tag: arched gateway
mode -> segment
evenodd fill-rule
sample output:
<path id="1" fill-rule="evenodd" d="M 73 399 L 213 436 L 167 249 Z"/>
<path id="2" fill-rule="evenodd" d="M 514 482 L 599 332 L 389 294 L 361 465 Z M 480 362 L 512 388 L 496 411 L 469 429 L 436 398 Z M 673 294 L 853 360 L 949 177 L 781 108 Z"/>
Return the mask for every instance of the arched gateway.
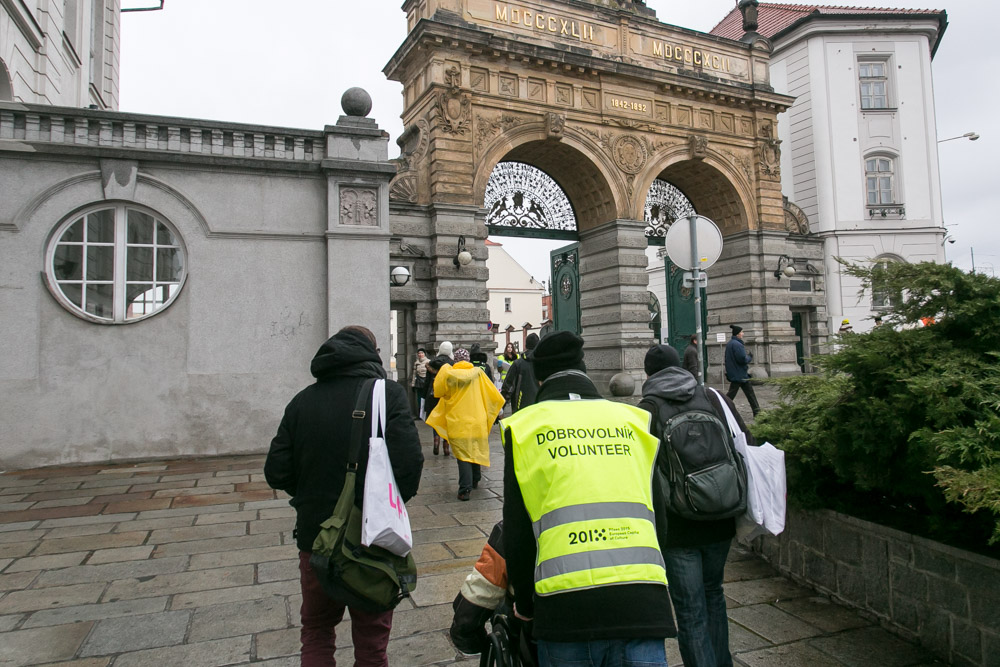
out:
<path id="1" fill-rule="evenodd" d="M 580 252 L 581 315 L 588 369 L 603 391 L 614 374 L 625 371 L 641 377 L 643 355 L 652 342 L 648 308 L 645 205 L 651 187 L 658 178 L 676 186 L 699 212 L 717 221 L 727 240 L 723 257 L 712 271 L 710 326 L 720 331 L 737 321 L 766 345 L 770 372 L 796 371 L 793 331 L 785 314 L 773 323 L 765 282 L 771 253 L 781 254 L 788 236 L 782 201 L 776 119 L 794 100 L 774 92 L 768 81 L 769 42 L 753 33 L 738 42 L 660 23 L 652 10 L 632 0 L 408 0 L 404 5 L 410 34 L 384 70 L 389 78 L 402 83 L 405 109 L 399 171 L 390 189 L 393 264 L 407 265 L 415 279 L 408 286 L 392 289 L 393 308 L 411 310 L 416 342 L 429 347 L 442 340 L 472 342 L 488 340 L 485 197 L 490 176 L 498 163 L 508 161 L 529 164 L 549 174 L 567 195 L 575 214 Z M 453 261 L 463 236 L 474 259 L 467 267 Z"/>

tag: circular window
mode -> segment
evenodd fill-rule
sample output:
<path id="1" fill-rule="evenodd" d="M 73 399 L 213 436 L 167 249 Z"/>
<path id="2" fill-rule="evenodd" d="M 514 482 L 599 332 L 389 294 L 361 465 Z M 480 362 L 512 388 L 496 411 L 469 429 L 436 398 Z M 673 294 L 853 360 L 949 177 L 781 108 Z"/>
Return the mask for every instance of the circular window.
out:
<path id="1" fill-rule="evenodd" d="M 185 252 L 179 236 L 172 226 L 153 213 L 133 206 L 117 205 L 90 210 L 61 224 L 53 235 L 47 250 L 45 274 L 50 290 L 65 307 L 82 318 L 101 323 L 129 323 L 143 319 L 170 305 L 180 292 L 185 278 Z"/>

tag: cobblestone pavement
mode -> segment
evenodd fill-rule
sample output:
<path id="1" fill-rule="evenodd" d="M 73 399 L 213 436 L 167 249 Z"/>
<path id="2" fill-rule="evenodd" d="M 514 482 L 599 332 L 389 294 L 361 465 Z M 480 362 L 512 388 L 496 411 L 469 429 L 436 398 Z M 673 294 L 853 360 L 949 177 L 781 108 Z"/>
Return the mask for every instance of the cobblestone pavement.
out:
<path id="1" fill-rule="evenodd" d="M 147 665 L 212 666 L 254 663 L 271 667 L 298 665 L 299 590 L 296 553 L 291 536 L 294 519 L 286 498 L 269 490 L 262 476 L 263 455 L 37 469 L 0 475 L 0 665 L 70 664 L 79 667 Z M 884 667 L 931 664 L 922 652 L 856 614 L 786 580 L 754 555 L 736 546 L 732 552 L 726 575 L 732 645 L 738 664 L 751 667 L 865 665 Z M 485 470 L 483 483 L 468 503 L 456 500 L 457 468 L 452 459 L 431 454 L 429 429 L 420 425 L 427 461 L 419 494 L 409 504 L 421 579 L 411 601 L 405 601 L 396 612 L 389 649 L 392 666 L 477 664 L 477 658 L 459 655 L 447 639 L 452 600 L 481 550 L 490 529 L 501 516 L 502 468 L 498 441 L 493 444 L 494 467 Z M 353 664 L 346 622 L 338 633 L 346 645 L 336 653 L 340 664 Z M 671 666 L 680 664 L 675 641 L 666 642 Z"/>

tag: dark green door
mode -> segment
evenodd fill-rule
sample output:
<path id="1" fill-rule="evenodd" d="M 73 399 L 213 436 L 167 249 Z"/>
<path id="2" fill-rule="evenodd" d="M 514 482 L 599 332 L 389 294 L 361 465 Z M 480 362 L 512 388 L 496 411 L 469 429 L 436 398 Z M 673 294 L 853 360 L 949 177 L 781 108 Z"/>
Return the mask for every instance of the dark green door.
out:
<path id="1" fill-rule="evenodd" d="M 796 354 L 797 362 L 803 372 L 805 372 L 804 350 L 803 339 L 803 320 L 801 312 L 793 312 L 792 315 L 791 325 L 795 331 L 796 339 Z"/>
<path id="2" fill-rule="evenodd" d="M 550 289 L 552 297 L 553 318 L 553 329 L 571 331 L 578 334 L 582 333 L 580 311 L 579 278 L 579 243 L 574 243 L 550 252 L 551 280 Z"/>
<path id="3" fill-rule="evenodd" d="M 664 257 L 666 276 L 667 305 L 666 309 L 668 328 L 667 343 L 673 346 L 681 356 L 690 341 L 690 337 L 696 332 L 695 299 L 694 288 L 684 287 L 683 282 L 684 269 L 673 264 L 668 257 Z M 707 330 L 707 298 L 706 289 L 701 289 L 702 328 L 702 350 L 705 350 L 705 338 Z M 704 367 L 702 372 L 707 374 L 707 355 L 703 355 Z"/>

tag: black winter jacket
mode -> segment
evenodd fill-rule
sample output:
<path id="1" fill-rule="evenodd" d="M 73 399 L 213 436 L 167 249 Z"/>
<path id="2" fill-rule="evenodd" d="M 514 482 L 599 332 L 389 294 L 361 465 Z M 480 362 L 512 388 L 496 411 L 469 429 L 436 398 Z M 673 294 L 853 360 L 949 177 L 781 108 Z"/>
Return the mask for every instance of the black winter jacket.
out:
<path id="1" fill-rule="evenodd" d="M 336 334 L 323 344 L 312 361 L 311 370 L 317 382 L 298 393 L 287 406 L 276 435 L 272 440 L 264 467 L 265 477 L 270 487 L 285 491 L 292 496 L 290 503 L 296 510 L 296 544 L 301 551 L 311 551 L 321 523 L 330 517 L 344 485 L 353 412 L 359 388 L 366 378 L 385 378 L 385 372 L 373 345 L 363 335 L 349 331 Z M 423 457 L 404 387 L 393 381 L 386 381 L 386 442 L 395 479 L 404 502 L 416 494 L 421 476 Z M 371 421 L 366 419 L 362 431 L 363 439 L 360 451 L 354 503 L 360 507 L 362 503 Z"/>
<path id="2" fill-rule="evenodd" d="M 537 548 L 532 526 L 515 473 L 510 430 L 504 428 L 504 474 L 503 537 L 509 582 L 513 586 L 518 613 L 534 618 L 533 635 L 537 638 L 551 641 L 570 642 L 607 639 L 659 638 L 676 636 L 667 587 L 659 584 L 635 584 L 607 586 L 543 596 L 534 596 L 534 572 Z M 540 387 L 535 404 L 550 400 L 566 401 L 573 393 L 583 399 L 601 399 L 600 395 L 589 378 L 576 370 L 551 375 Z M 661 505 L 654 485 L 654 506 Z"/>

